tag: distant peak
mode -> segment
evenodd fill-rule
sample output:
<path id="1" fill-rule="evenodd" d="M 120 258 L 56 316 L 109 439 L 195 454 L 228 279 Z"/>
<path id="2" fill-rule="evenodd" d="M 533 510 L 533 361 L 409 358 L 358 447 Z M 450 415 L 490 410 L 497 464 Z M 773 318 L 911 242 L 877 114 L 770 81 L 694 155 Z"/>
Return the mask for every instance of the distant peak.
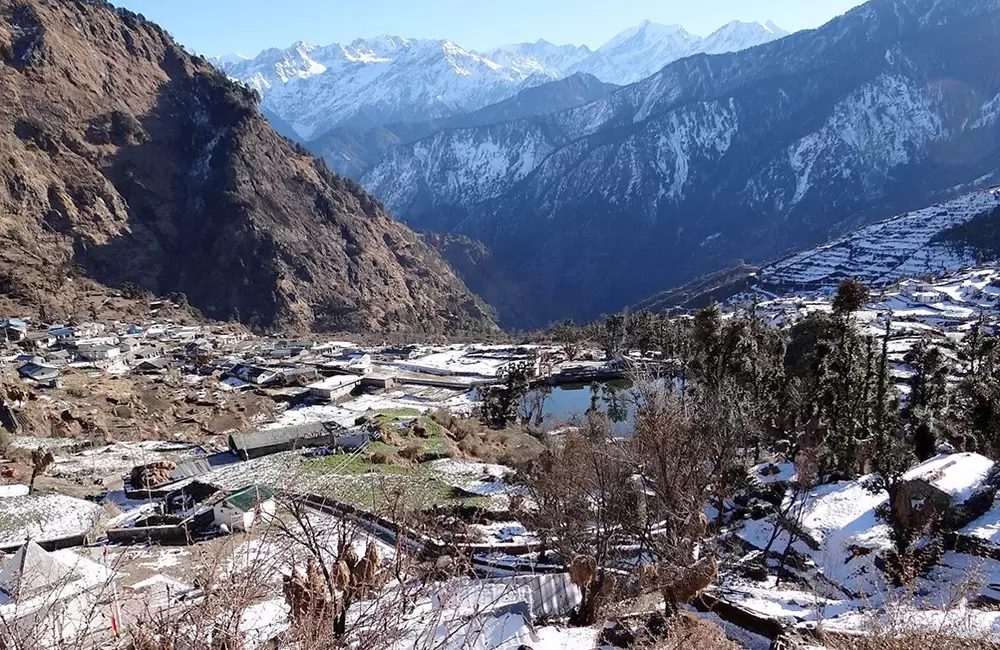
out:
<path id="1" fill-rule="evenodd" d="M 786 30 L 775 24 L 773 20 L 768 20 L 764 25 L 764 27 L 773 33 L 783 36 L 787 35 L 791 33 Z"/>

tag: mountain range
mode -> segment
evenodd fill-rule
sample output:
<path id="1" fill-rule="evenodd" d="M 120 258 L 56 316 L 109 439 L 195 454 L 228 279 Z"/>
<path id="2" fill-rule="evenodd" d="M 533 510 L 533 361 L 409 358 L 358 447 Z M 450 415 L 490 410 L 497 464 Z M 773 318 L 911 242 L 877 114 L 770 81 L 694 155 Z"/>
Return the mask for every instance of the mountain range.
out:
<path id="1" fill-rule="evenodd" d="M 618 85 L 632 83 L 687 55 L 734 51 L 770 41 L 788 34 L 771 23 L 730 23 L 705 39 L 691 34 L 680 27 L 645 22 L 616 36 L 594 52 L 583 46 L 558 46 L 544 41 L 510 46 L 479 54 L 448 40 L 412 39 L 389 35 L 321 47 L 300 41 L 285 49 L 270 48 L 251 59 L 235 55 L 214 59 L 213 64 L 262 94 L 262 108 L 291 127 L 302 141 L 315 139 L 336 127 L 367 128 L 393 123 L 435 120 L 471 112 L 512 97 L 522 90 L 579 73 L 592 75 L 606 83 Z"/>
<path id="2" fill-rule="evenodd" d="M 682 58 L 639 82 L 571 109 L 486 125 L 445 130 L 388 150 L 363 177 L 361 183 L 413 228 L 457 234 L 490 252 L 474 256 L 484 264 L 465 268 L 465 281 L 492 305 L 506 302 L 494 287 L 516 287 L 520 310 L 500 312 L 507 325 L 534 326 L 564 318 L 589 319 L 742 260 L 757 264 L 818 243 L 883 216 L 924 206 L 995 180 L 1000 139 L 1000 77 L 989 56 L 994 34 L 1000 32 L 1000 0 L 874 0 L 823 26 L 740 52 Z"/>
<path id="3" fill-rule="evenodd" d="M 0 0 L 0 97 L 0 144 L 6 160 L 0 171 L 0 292 L 40 318 L 84 318 L 68 300 L 68 286 L 82 278 L 99 282 L 109 292 L 129 286 L 162 295 L 181 293 L 207 316 L 220 320 L 237 319 L 263 330 L 478 332 L 495 330 L 489 312 L 430 246 L 384 211 L 381 205 L 351 180 L 336 175 L 304 149 L 277 135 L 258 110 L 256 95 L 176 44 L 165 31 L 138 15 L 97 0 Z"/>

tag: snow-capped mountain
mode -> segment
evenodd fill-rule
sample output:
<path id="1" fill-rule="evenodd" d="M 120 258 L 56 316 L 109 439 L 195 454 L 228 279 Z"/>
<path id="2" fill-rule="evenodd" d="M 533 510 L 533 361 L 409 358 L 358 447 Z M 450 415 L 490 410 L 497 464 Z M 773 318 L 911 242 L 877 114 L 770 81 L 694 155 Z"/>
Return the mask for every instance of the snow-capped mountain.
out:
<path id="1" fill-rule="evenodd" d="M 719 54 L 739 51 L 760 45 L 787 36 L 789 32 L 779 27 L 771 20 L 763 24 L 734 21 L 725 25 L 698 43 L 697 47 L 698 53 L 713 54 Z"/>
<path id="2" fill-rule="evenodd" d="M 568 72 L 595 53 L 587 46 L 563 45 L 555 45 L 543 39 L 533 43 L 526 43 L 504 46 L 486 53 L 488 58 L 500 64 L 516 69 L 535 72 L 553 76 L 568 76 Z"/>
<path id="3" fill-rule="evenodd" d="M 586 320 L 743 259 L 757 264 L 885 216 L 948 198 L 963 184 L 984 185 L 997 177 L 1000 146 L 1000 70 L 988 55 L 1000 24 L 1000 0 L 874 0 L 816 30 L 799 33 L 743 52 L 681 59 L 652 76 L 578 108 L 502 124 L 441 132 L 391 151 L 361 181 L 397 215 L 419 229 L 431 226 L 461 233 L 486 243 L 502 272 L 529 288 L 538 311 L 532 326 L 568 316 Z"/>
<path id="4" fill-rule="evenodd" d="M 268 49 L 254 59 L 221 66 L 226 73 L 245 82 L 261 94 L 263 108 L 290 124 L 303 139 L 311 139 L 337 126 L 366 127 L 395 122 L 425 121 L 469 112 L 506 99 L 524 88 L 544 83 L 555 77 L 533 70 L 520 70 L 499 64 L 446 40 L 421 40 L 384 36 L 376 39 L 358 40 L 347 45 L 335 44 L 322 47 L 300 42 L 287 49 Z"/>
<path id="5" fill-rule="evenodd" d="M 543 74 L 565 76 L 580 72 L 590 74 L 608 83 L 623 85 L 633 83 L 653 74 L 674 61 L 697 54 L 718 54 L 746 49 L 787 36 L 788 32 L 769 21 L 765 24 L 755 23 L 731 22 L 704 38 L 690 33 L 678 25 L 664 25 L 645 21 L 639 25 L 617 34 L 596 51 L 576 46 L 557 46 L 544 41 L 502 47 L 487 54 L 492 60 L 523 70 L 535 71 Z"/>
<path id="6" fill-rule="evenodd" d="M 592 76 L 579 73 L 562 79 L 525 89 L 508 99 L 476 111 L 433 121 L 389 124 L 368 129 L 338 127 L 309 142 L 309 148 L 317 155 L 322 156 L 333 171 L 355 178 L 360 178 L 392 148 L 410 143 L 444 130 L 482 126 L 551 113 L 587 104 L 619 87 L 604 83 Z M 279 121 L 269 116 L 276 131 L 280 132 Z"/>
<path id="7" fill-rule="evenodd" d="M 619 34 L 595 52 L 584 46 L 556 45 L 543 41 L 501 47 L 482 55 L 446 40 L 411 39 L 389 36 L 325 46 L 299 42 L 286 49 L 267 49 L 252 60 L 237 54 L 211 60 L 216 66 L 257 90 L 262 95 L 262 108 L 291 126 L 301 140 L 311 140 L 337 127 L 371 127 L 400 122 L 420 122 L 460 115 L 508 99 L 521 90 L 580 73 L 591 74 L 604 82 L 622 85 L 639 80 L 682 57 L 704 52 L 717 53 L 764 43 L 786 34 L 778 28 L 752 23 L 732 23 L 703 40 L 676 26 L 659 25 L 647 22 Z"/>
<path id="8" fill-rule="evenodd" d="M 638 26 L 618 34 L 601 47 L 595 54 L 571 70 L 588 72 L 603 80 L 613 77 L 617 83 L 625 84 L 635 82 L 656 72 L 666 65 L 683 57 L 699 53 L 697 46 L 703 39 L 688 32 L 679 25 L 661 25 L 646 21 Z"/>

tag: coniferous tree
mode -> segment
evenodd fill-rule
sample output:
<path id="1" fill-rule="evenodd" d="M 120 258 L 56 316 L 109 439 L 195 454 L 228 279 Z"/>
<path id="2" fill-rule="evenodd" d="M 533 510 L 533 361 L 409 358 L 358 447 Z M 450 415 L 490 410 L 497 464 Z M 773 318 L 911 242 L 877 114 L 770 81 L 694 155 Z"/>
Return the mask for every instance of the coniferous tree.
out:
<path id="1" fill-rule="evenodd" d="M 944 415 L 948 399 L 948 378 L 952 370 L 948 359 L 938 347 L 929 345 L 924 339 L 907 353 L 903 360 L 912 368 L 913 374 L 907 382 L 910 389 L 908 399 L 902 414 L 905 423 L 910 430 L 916 456 L 921 461 L 926 460 L 934 455 L 937 445 L 937 432 L 940 422 Z"/>

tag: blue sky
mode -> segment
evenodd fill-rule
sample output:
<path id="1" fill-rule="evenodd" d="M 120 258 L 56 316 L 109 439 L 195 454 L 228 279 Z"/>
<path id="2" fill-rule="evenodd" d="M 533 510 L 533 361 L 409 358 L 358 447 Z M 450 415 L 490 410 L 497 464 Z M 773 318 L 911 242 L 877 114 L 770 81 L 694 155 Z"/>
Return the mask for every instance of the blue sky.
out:
<path id="1" fill-rule="evenodd" d="M 387 33 L 410 37 L 448 38 L 465 47 L 480 50 L 503 44 L 544 39 L 557 43 L 585 44 L 596 47 L 618 32 L 647 19 L 657 22 L 682 25 L 695 34 L 705 35 L 730 20 L 763 21 L 770 19 L 790 31 L 815 27 L 861 3 L 857 0 L 498 0 L 484 2 L 475 0 L 113 0 L 116 4 L 127 7 L 160 24 L 191 51 L 209 56 L 238 52 L 250 56 L 267 47 L 286 47 L 298 39 L 324 45 Z"/>

